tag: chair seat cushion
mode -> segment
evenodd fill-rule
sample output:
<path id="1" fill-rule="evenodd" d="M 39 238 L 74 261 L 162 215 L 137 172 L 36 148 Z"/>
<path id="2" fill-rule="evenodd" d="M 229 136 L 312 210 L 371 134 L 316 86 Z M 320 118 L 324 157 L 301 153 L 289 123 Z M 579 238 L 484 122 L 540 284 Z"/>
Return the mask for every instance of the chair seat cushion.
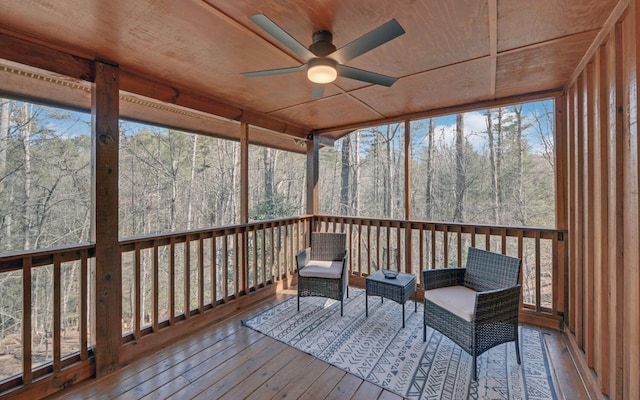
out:
<path id="1" fill-rule="evenodd" d="M 464 286 L 449 286 L 425 291 L 424 294 L 425 298 L 435 304 L 447 310 L 465 320 L 471 323 L 475 310 L 476 293 L 475 291 Z"/>
<path id="2" fill-rule="evenodd" d="M 340 279 L 342 275 L 343 264 L 342 261 L 327 261 L 311 260 L 299 271 L 299 275 L 303 277 L 330 278 L 328 279 Z"/>

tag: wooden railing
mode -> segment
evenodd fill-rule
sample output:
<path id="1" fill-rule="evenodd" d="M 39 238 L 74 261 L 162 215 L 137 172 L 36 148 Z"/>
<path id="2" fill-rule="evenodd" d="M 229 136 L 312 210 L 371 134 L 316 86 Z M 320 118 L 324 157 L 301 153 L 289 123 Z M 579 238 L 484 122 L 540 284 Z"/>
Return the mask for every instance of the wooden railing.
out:
<path id="1" fill-rule="evenodd" d="M 356 276 L 366 276 L 381 268 L 391 268 L 416 275 L 419 285 L 422 279 L 420 271 L 425 269 L 464 266 L 467 248 L 471 246 L 515 256 L 523 260 L 521 277 L 522 289 L 522 303 L 521 316 L 523 321 L 557 328 L 564 312 L 564 292 L 567 248 L 566 231 L 548 228 L 521 227 L 413 221 L 327 216 L 314 216 L 314 230 L 347 232 L 350 239 L 350 272 Z M 398 253 L 397 262 L 393 257 Z"/>
<path id="2" fill-rule="evenodd" d="M 143 337 L 227 303 L 249 293 L 292 276 L 295 262 L 294 256 L 302 247 L 309 228 L 310 217 L 301 217 L 209 229 L 133 238 L 121 241 L 123 276 L 123 342 L 129 342 Z"/>
<path id="3" fill-rule="evenodd" d="M 249 303 L 262 293 L 270 296 L 277 284 L 288 284 L 295 273 L 295 254 L 307 245 L 309 231 L 339 231 L 349 233 L 350 273 L 355 283 L 376 270 L 387 267 L 414 274 L 420 283 L 422 269 L 464 265 L 467 246 L 475 246 L 523 258 L 523 321 L 557 327 L 564 310 L 566 232 L 554 229 L 460 224 L 328 216 L 304 216 L 294 218 L 125 239 L 120 242 L 122 262 L 122 301 L 122 341 L 121 362 L 127 362 L 158 345 L 159 341 L 178 336 L 178 326 L 193 327 L 207 323 Z M 54 389 L 93 376 L 91 319 L 95 318 L 91 287 L 95 249 L 93 243 L 0 256 L 0 282 L 18 281 L 22 291 L 15 300 L 23 303 L 17 338 L 0 337 L 0 355 L 13 345 L 7 340 L 16 338 L 14 358 L 20 360 L 11 377 L 0 377 L 0 396 L 29 387 L 37 387 L 31 393 L 50 394 Z M 42 303 L 51 308 L 43 312 Z"/>
<path id="4" fill-rule="evenodd" d="M 90 361 L 89 331 L 90 305 L 90 271 L 89 262 L 95 253 L 93 243 L 11 254 L 0 257 L 0 286 L 20 288 L 14 298 L 3 298 L 0 303 L 10 304 L 21 303 L 21 316 L 9 315 L 0 311 L 3 335 L 0 339 L 0 353 L 3 357 L 2 364 L 4 376 L 0 380 L 0 395 L 16 388 L 34 385 L 44 376 L 57 376 L 60 386 L 72 379 L 85 379 L 92 375 Z"/>

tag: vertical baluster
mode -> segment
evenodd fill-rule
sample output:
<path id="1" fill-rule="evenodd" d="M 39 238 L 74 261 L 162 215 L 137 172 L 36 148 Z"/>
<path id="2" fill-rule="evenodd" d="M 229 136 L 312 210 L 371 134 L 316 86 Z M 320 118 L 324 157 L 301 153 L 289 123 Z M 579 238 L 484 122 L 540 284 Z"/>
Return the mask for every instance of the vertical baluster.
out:
<path id="1" fill-rule="evenodd" d="M 420 284 L 422 278 L 420 273 L 422 269 L 427 269 L 422 266 L 426 266 L 425 248 L 425 244 L 424 225 L 420 223 L 419 228 L 419 256 L 417 264 L 418 264 L 417 273 L 417 280 Z"/>
<path id="2" fill-rule="evenodd" d="M 83 361 L 88 359 L 88 312 L 89 307 L 88 272 L 88 251 L 82 248 L 81 253 L 80 282 L 80 315 L 78 319 L 80 324 L 80 352 L 81 360 Z"/>
<path id="3" fill-rule="evenodd" d="M 55 253 L 53 259 L 53 369 L 54 373 L 60 372 L 61 368 L 61 336 L 62 332 L 61 315 L 61 285 L 61 277 L 62 273 L 61 266 L 61 253 Z"/>
<path id="4" fill-rule="evenodd" d="M 200 313 L 204 313 L 204 239 L 202 234 L 199 234 L 198 239 L 198 301 L 198 309 Z"/>
<path id="5" fill-rule="evenodd" d="M 186 319 L 189 319 L 191 315 L 190 292 L 190 288 L 191 252 L 191 244 L 188 235 L 185 235 L 184 240 L 184 244 L 183 253 L 184 251 L 183 264 L 184 278 L 183 293 L 184 315 Z"/>
<path id="6" fill-rule="evenodd" d="M 153 331 L 158 333 L 159 329 L 159 299 L 160 295 L 159 290 L 159 251 L 157 242 L 154 239 L 153 244 L 153 295 Z"/>
<path id="7" fill-rule="evenodd" d="M 271 280 L 271 276 L 267 274 L 267 261 L 266 244 L 267 244 L 266 240 L 267 228 L 263 227 L 261 231 L 261 263 L 263 278 L 263 282 L 266 287 L 267 281 Z"/>
<path id="8" fill-rule="evenodd" d="M 289 225 L 287 224 L 288 225 L 284 225 L 283 238 L 283 256 L 284 262 L 283 260 L 283 265 L 285 276 L 289 277 L 291 272 L 290 268 L 289 259 Z"/>
<path id="9" fill-rule="evenodd" d="M 553 316 L 558 315 L 559 306 L 558 308 L 559 296 L 559 287 L 561 287 L 561 282 L 564 282 L 564 275 L 559 273 L 559 247 L 559 235 L 562 234 L 558 232 L 554 232 L 552 238 L 552 275 L 551 279 L 552 291 L 552 312 Z"/>
<path id="10" fill-rule="evenodd" d="M 387 224 L 385 227 L 386 233 L 386 241 L 387 255 L 387 259 L 383 261 L 387 264 L 383 267 L 385 268 L 390 268 L 391 265 L 390 261 L 391 253 L 391 229 L 390 225 Z"/>
<path id="11" fill-rule="evenodd" d="M 173 236 L 170 238 L 169 249 L 169 308 L 170 310 L 169 321 L 172 326 L 175 322 L 175 298 L 176 294 L 175 285 L 175 239 Z"/>
<path id="12" fill-rule="evenodd" d="M 488 251 L 490 251 L 491 247 L 491 233 L 490 228 L 486 228 L 485 231 L 486 231 L 485 236 L 485 249 Z"/>
<path id="13" fill-rule="evenodd" d="M 259 288 L 260 282 L 258 275 L 258 264 L 257 241 L 257 237 L 259 231 L 255 230 L 251 232 L 252 254 L 252 260 L 253 278 L 254 276 L 253 282 L 253 286 L 256 291 Z M 262 275 L 262 276 L 264 280 L 264 275 Z"/>
<path id="14" fill-rule="evenodd" d="M 364 226 L 361 222 L 358 226 L 358 263 L 360 271 L 361 276 L 363 272 L 368 275 L 370 270 L 370 265 L 368 262 L 365 266 L 364 271 L 362 269 L 362 230 Z"/>
<path id="15" fill-rule="evenodd" d="M 462 226 L 458 225 L 457 227 L 456 225 L 457 241 L 457 265 L 458 267 L 462 267 Z"/>
<path id="16" fill-rule="evenodd" d="M 24 384 L 29 384 L 33 382 L 32 365 L 32 259 L 29 257 L 23 259 L 22 271 L 23 273 L 23 291 L 22 312 L 23 316 L 22 321 L 23 367 L 23 378 Z"/>
<path id="17" fill-rule="evenodd" d="M 443 246 L 444 254 L 443 252 L 444 258 L 444 267 L 448 268 L 449 260 L 449 226 L 444 224 L 443 229 Z"/>
<path id="18" fill-rule="evenodd" d="M 535 306 L 536 312 L 541 312 L 541 260 L 540 237 L 540 231 L 536 231 L 535 240 L 535 284 L 536 286 L 535 291 L 536 295 Z"/>
<path id="19" fill-rule="evenodd" d="M 436 228 L 435 224 L 431 224 L 431 239 L 430 237 L 431 243 L 431 268 L 434 269 L 437 267 L 436 264 L 436 242 L 437 244 L 436 237 Z"/>
<path id="20" fill-rule="evenodd" d="M 381 244 L 381 226 L 379 222 L 376 222 L 376 238 L 375 242 L 376 246 L 376 267 L 379 271 L 381 268 L 380 262 L 381 260 L 381 256 L 380 252 Z"/>
<path id="21" fill-rule="evenodd" d="M 244 263 L 244 258 L 240 263 L 243 250 L 241 246 L 242 241 L 239 239 L 242 237 L 242 233 L 236 231 L 233 235 L 233 247 L 232 251 L 233 257 L 233 265 L 235 269 L 234 278 L 234 298 L 238 298 L 241 292 L 246 292 L 246 278 L 247 280 L 246 271 L 246 266 Z"/>
<path id="22" fill-rule="evenodd" d="M 228 303 L 229 300 L 228 295 L 229 295 L 228 290 L 228 247 L 228 237 L 226 231 L 222 237 L 222 245 L 223 243 L 222 250 L 222 279 L 223 295 L 223 299 L 224 303 Z"/>
<path id="23" fill-rule="evenodd" d="M 134 338 L 139 339 L 141 335 L 141 320 L 142 316 L 141 307 L 141 296 L 142 298 L 141 289 L 141 254 L 139 242 L 136 242 L 134 246 L 134 292 L 135 290 L 134 299 L 134 310 L 132 310 L 134 321 Z"/>
<path id="24" fill-rule="evenodd" d="M 506 228 L 502 228 L 500 231 L 501 235 L 501 253 L 504 255 L 508 254 L 507 253 L 507 232 Z"/>
<path id="25" fill-rule="evenodd" d="M 402 250 L 406 250 L 411 249 L 407 242 L 402 243 L 402 228 L 400 222 L 396 226 L 396 239 L 397 245 L 395 254 L 397 266 L 397 270 L 400 271 L 408 272 L 406 269 L 406 265 L 404 265 L 404 258 L 399 255 L 406 253 Z"/>
<path id="26" fill-rule="evenodd" d="M 213 232 L 211 239 L 211 246 L 210 253 L 211 261 L 210 259 L 211 271 L 211 304 L 214 309 L 217 305 L 217 275 L 218 271 L 217 264 L 217 234 Z"/>
<path id="27" fill-rule="evenodd" d="M 517 240 L 518 252 L 517 257 L 523 260 L 524 244 L 524 232 L 522 229 L 518 229 Z M 519 284 L 521 285 L 520 298 L 520 305 L 521 309 L 523 308 L 524 288 L 523 281 L 524 283 L 524 271 L 525 265 L 522 261 L 520 274 L 519 279 Z"/>

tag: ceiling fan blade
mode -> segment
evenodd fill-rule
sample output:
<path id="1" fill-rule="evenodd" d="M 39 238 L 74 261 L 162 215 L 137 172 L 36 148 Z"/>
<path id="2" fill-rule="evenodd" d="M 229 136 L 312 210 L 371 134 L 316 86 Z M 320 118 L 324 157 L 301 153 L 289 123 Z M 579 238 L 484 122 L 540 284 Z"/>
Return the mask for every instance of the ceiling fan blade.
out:
<path id="1" fill-rule="evenodd" d="M 389 87 L 394 84 L 397 80 L 397 78 L 392 77 L 376 73 L 355 68 L 342 65 L 337 65 L 337 69 L 338 75 L 344 77 L 370 83 Z"/>
<path id="2" fill-rule="evenodd" d="M 323 96 L 324 92 L 324 85 L 316 84 L 315 83 L 312 87 L 312 93 L 311 97 L 315 99 L 315 98 L 319 98 Z"/>
<path id="3" fill-rule="evenodd" d="M 256 14 L 248 18 L 278 41 L 287 47 L 299 56 L 306 62 L 310 59 L 316 56 L 309 50 L 270 19 L 262 14 Z"/>
<path id="4" fill-rule="evenodd" d="M 404 29 L 400 25 L 395 19 L 391 19 L 391 20 L 360 37 L 337 50 L 329 56 L 340 63 L 345 63 L 381 45 L 405 33 Z"/>
<path id="5" fill-rule="evenodd" d="M 297 67 L 281 68 L 274 69 L 249 72 L 243 72 L 242 75 L 249 77 L 253 77 L 266 76 L 291 73 L 299 72 L 305 70 L 307 67 L 306 63 Z"/>

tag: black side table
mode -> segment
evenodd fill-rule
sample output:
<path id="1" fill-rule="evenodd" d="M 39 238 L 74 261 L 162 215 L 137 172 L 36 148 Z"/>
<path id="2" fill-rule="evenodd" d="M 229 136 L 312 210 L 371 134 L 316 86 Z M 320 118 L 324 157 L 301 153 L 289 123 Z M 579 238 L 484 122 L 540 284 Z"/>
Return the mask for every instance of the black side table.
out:
<path id="1" fill-rule="evenodd" d="M 409 299 L 411 295 L 416 293 L 416 280 L 415 276 L 410 274 L 400 273 L 393 279 L 386 278 L 382 271 L 378 271 L 372 275 L 366 277 L 366 293 L 365 297 L 366 313 L 366 317 L 368 317 L 368 296 L 381 296 L 381 302 L 385 297 L 402 305 L 402 328 L 405 328 L 405 302 Z M 417 311 L 417 296 L 414 296 L 414 307 L 416 313 Z"/>

